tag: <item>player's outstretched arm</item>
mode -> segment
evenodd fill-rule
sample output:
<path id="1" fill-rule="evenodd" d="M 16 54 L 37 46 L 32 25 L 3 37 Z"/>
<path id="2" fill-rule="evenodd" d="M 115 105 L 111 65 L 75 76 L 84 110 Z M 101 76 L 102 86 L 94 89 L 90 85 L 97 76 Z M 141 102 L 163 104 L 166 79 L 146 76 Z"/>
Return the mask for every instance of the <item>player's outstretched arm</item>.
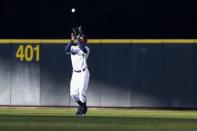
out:
<path id="1" fill-rule="evenodd" d="M 71 49 L 71 47 L 73 44 L 75 37 L 73 33 L 71 33 L 71 39 L 70 43 L 68 43 L 65 49 L 65 51 L 68 55 L 70 53 Z"/>

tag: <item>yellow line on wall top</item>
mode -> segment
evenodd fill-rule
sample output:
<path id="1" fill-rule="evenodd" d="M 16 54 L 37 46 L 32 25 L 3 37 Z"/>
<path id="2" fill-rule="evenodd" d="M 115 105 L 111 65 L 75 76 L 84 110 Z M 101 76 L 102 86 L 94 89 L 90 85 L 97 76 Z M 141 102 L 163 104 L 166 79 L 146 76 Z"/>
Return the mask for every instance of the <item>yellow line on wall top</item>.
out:
<path id="1" fill-rule="evenodd" d="M 161 43 L 170 44 L 192 44 L 197 43 L 197 39 L 88 39 L 88 43 L 91 44 L 163 44 Z M 69 43 L 70 39 L 0 39 L 0 44 L 64 44 Z"/>

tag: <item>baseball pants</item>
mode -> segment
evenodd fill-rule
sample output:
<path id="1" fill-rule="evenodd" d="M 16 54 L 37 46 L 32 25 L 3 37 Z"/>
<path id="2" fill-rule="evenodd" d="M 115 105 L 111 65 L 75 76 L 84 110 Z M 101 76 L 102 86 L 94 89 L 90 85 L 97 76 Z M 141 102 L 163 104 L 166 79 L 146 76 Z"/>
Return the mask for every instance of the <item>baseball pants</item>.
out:
<path id="1" fill-rule="evenodd" d="M 85 71 L 80 72 L 76 72 L 74 70 L 73 72 L 70 84 L 70 94 L 72 98 L 75 102 L 80 101 L 83 103 L 85 103 L 87 100 L 87 91 L 89 80 L 90 74 L 88 69 L 86 67 Z"/>

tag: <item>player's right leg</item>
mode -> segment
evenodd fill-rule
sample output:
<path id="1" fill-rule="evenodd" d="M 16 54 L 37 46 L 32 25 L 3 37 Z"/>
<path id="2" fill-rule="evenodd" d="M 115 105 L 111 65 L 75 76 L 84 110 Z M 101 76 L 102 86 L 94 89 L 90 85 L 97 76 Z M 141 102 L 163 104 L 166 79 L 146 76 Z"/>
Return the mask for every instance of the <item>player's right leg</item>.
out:
<path id="1" fill-rule="evenodd" d="M 78 82 L 78 76 L 74 73 L 73 73 L 70 84 L 70 94 L 74 102 L 78 103 L 79 106 L 78 107 L 76 113 L 76 115 L 80 115 L 82 108 L 82 103 L 79 98 L 79 86 L 77 80 Z"/>
<path id="2" fill-rule="evenodd" d="M 74 73 L 73 72 L 70 84 L 70 94 L 73 100 L 73 101 L 77 102 L 79 100 L 79 96 L 78 91 L 79 90 L 78 87 L 76 80 L 77 82 L 77 75 Z"/>
<path id="3" fill-rule="evenodd" d="M 79 105 L 75 114 L 77 115 L 77 116 L 81 114 L 82 108 L 82 103 L 79 99 L 79 101 L 77 101 L 78 105 Z"/>

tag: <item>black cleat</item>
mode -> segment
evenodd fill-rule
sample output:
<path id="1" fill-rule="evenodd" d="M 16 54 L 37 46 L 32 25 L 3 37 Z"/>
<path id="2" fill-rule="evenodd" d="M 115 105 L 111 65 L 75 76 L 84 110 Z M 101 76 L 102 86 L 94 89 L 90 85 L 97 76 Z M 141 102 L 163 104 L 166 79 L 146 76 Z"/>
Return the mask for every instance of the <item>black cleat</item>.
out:
<path id="1" fill-rule="evenodd" d="M 83 106 L 85 107 L 82 107 L 80 115 L 80 117 L 85 117 L 86 114 L 88 109 L 87 106 Z"/>
<path id="2" fill-rule="evenodd" d="M 76 114 L 78 116 L 81 114 L 82 110 L 82 106 L 78 106 Z"/>

